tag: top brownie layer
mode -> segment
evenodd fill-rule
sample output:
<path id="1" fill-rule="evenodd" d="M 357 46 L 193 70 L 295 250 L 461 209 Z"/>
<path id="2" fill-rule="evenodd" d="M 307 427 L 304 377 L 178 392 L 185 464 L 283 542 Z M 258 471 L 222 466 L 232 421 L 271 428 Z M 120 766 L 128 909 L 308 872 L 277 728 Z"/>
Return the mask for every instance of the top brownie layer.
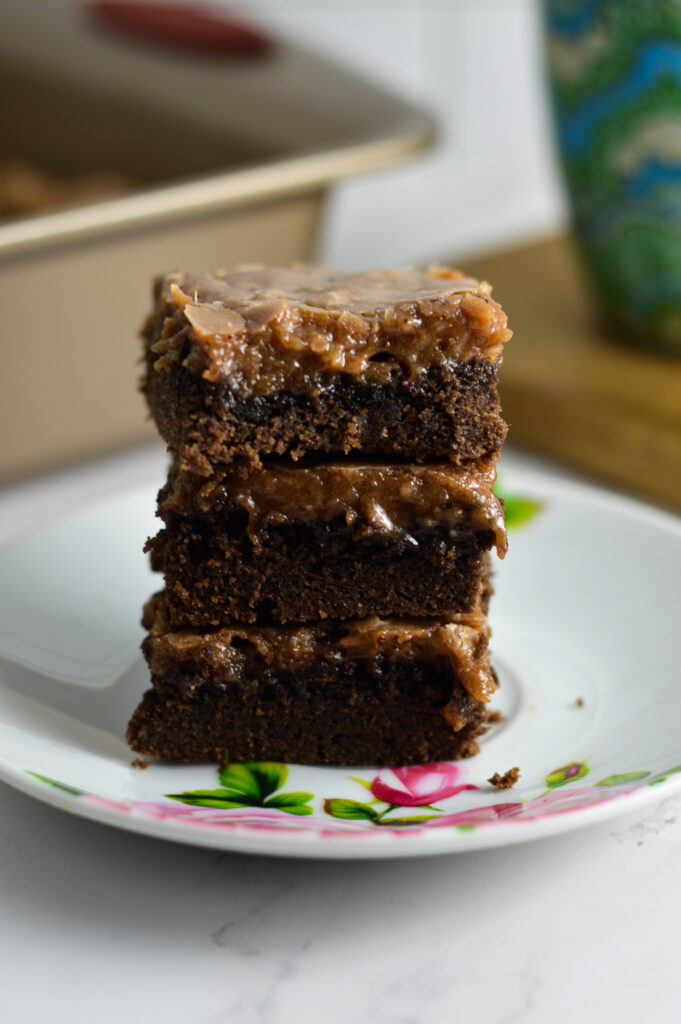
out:
<path id="1" fill-rule="evenodd" d="M 206 275 L 176 271 L 155 282 L 155 308 L 144 329 L 146 368 L 143 389 L 158 429 L 182 468 L 206 476 L 240 458 L 258 467 L 266 455 L 285 455 L 296 460 L 304 455 L 325 456 L 352 453 L 413 462 L 448 461 L 459 464 L 497 454 L 506 432 L 497 391 L 497 373 L 504 341 L 510 337 L 505 315 L 491 297 L 489 286 L 440 267 L 427 272 L 379 270 L 354 275 L 302 265 L 286 269 L 257 267 Z"/>
<path id="2" fill-rule="evenodd" d="M 288 268 L 255 266 L 208 275 L 176 271 L 157 282 L 156 299 L 164 318 L 161 336 L 153 345 L 158 370 L 180 359 L 186 368 L 213 383 L 227 383 L 241 395 L 269 395 L 282 391 L 298 393 L 308 390 L 319 375 L 347 374 L 357 381 L 380 384 L 391 378 L 391 363 L 397 362 L 412 380 L 428 368 L 481 359 L 493 365 L 499 361 L 503 344 L 510 336 L 504 312 L 491 297 L 490 285 L 463 277 L 459 272 L 435 266 L 423 274 L 415 271 L 377 270 L 353 274 L 307 265 Z"/>

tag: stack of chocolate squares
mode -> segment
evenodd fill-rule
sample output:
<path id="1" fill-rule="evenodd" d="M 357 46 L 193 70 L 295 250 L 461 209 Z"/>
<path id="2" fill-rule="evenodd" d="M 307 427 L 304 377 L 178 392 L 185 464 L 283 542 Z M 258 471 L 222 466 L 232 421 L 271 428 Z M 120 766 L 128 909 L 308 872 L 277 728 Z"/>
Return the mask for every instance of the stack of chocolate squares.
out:
<path id="1" fill-rule="evenodd" d="M 425 272 L 382 270 L 352 275 L 302 264 L 291 268 L 246 267 L 216 274 L 170 273 L 156 283 L 154 310 L 145 329 L 146 373 L 144 388 L 149 407 L 174 460 L 157 508 L 165 527 L 149 544 L 153 567 L 165 574 L 165 589 L 146 606 L 144 650 L 153 682 L 131 720 L 127 739 L 138 753 L 182 761 L 284 761 L 302 763 L 394 765 L 454 759 L 475 754 L 496 682 L 488 657 L 489 550 L 505 551 L 503 505 L 492 492 L 498 455 L 505 433 L 496 386 L 503 345 L 511 334 L 488 286 L 438 266 Z"/>

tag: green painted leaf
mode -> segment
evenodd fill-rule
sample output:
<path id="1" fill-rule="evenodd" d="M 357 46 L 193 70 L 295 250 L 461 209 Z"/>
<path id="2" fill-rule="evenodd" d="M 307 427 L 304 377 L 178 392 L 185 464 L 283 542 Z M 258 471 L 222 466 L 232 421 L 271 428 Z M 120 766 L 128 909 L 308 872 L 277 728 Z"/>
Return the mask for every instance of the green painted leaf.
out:
<path id="1" fill-rule="evenodd" d="M 280 790 L 289 776 L 289 770 L 286 766 L 275 761 L 254 761 L 245 767 L 250 768 L 253 775 L 257 780 L 261 800 L 265 800 L 268 796 L 276 790 Z"/>
<path id="2" fill-rule="evenodd" d="M 506 526 L 508 530 L 512 530 L 527 524 L 541 511 L 542 506 L 540 502 L 530 500 L 518 497 L 506 497 L 504 501 Z"/>
<path id="3" fill-rule="evenodd" d="M 209 807 L 221 809 L 245 808 L 243 807 L 253 806 L 248 800 L 244 801 L 225 799 L 227 798 L 214 798 L 202 796 L 194 796 L 190 794 L 165 794 L 170 799 L 193 806 L 204 807 Z"/>
<path id="4" fill-rule="evenodd" d="M 240 793 L 256 799 L 260 799 L 260 791 L 258 781 L 251 771 L 249 765 L 234 763 L 226 766 L 219 770 L 218 774 L 221 785 L 232 793 Z"/>
<path id="5" fill-rule="evenodd" d="M 524 497 L 504 493 L 503 487 L 497 479 L 494 486 L 494 493 L 503 500 L 505 508 L 505 518 L 507 530 L 511 530 L 528 523 L 542 510 L 542 503 L 538 501 Z"/>
<path id="6" fill-rule="evenodd" d="M 176 794 L 166 794 L 166 796 L 176 799 L 198 798 L 221 799 L 236 802 L 245 806 L 254 805 L 251 798 L 248 794 L 239 793 L 234 790 L 217 788 L 218 789 L 199 789 L 191 791 L 186 791 Z"/>
<path id="7" fill-rule="evenodd" d="M 338 818 L 350 820 L 367 820 L 374 821 L 378 816 L 376 810 L 368 804 L 353 800 L 337 798 L 331 798 L 324 801 L 324 809 L 326 813 Z"/>
<path id="8" fill-rule="evenodd" d="M 257 781 L 261 798 L 265 799 L 286 783 L 288 776 L 288 770 L 285 764 L 273 762 L 254 762 L 243 766 L 250 769 L 251 773 Z"/>
<path id="9" fill-rule="evenodd" d="M 282 807 L 281 810 L 286 813 L 301 816 L 311 815 L 313 813 L 313 809 L 307 804 L 297 804 L 292 806 Z"/>
<path id="10" fill-rule="evenodd" d="M 370 781 L 363 779 L 359 777 L 349 776 L 349 778 L 362 786 L 366 789 L 370 791 L 372 783 Z"/>
<path id="11" fill-rule="evenodd" d="M 647 784 L 649 786 L 656 785 L 667 780 L 668 776 L 679 773 L 681 772 L 681 765 L 677 765 L 663 772 L 652 777 Z"/>
<path id="12" fill-rule="evenodd" d="M 649 776 L 650 773 L 645 771 L 635 771 L 627 773 L 614 774 L 599 781 L 594 785 L 601 786 L 612 786 L 643 779 Z"/>
<path id="13" fill-rule="evenodd" d="M 389 826 L 406 827 L 421 824 L 439 817 L 439 813 L 434 815 L 419 815 L 399 817 L 392 818 L 386 817 L 376 823 L 380 826 L 386 825 Z"/>
<path id="14" fill-rule="evenodd" d="M 264 806 L 285 809 L 298 805 L 304 805 L 314 798 L 312 793 L 304 792 L 290 792 L 277 794 L 273 796 L 266 801 Z"/>
<path id="15" fill-rule="evenodd" d="M 273 762 L 253 762 L 251 763 L 235 763 L 227 765 L 219 771 L 220 782 L 225 789 L 251 796 L 255 801 L 254 805 L 262 801 L 284 785 L 288 776 L 288 769 L 284 764 Z"/>
<path id="16" fill-rule="evenodd" d="M 476 826 L 472 824 L 464 824 L 456 826 L 456 827 L 459 832 L 471 832 L 475 831 Z"/>
<path id="17" fill-rule="evenodd" d="M 62 783 L 50 777 L 34 772 L 27 770 L 25 773 L 53 787 L 54 788 L 74 796 L 78 796 L 82 795 L 83 791 L 74 787 Z"/>

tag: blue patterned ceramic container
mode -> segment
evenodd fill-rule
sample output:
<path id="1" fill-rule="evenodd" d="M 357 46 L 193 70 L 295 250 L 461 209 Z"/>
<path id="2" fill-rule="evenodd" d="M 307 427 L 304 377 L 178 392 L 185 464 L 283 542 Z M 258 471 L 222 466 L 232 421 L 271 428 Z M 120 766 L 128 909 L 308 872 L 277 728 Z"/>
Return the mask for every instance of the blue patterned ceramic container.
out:
<path id="1" fill-rule="evenodd" d="M 551 82 L 561 155 L 571 200 L 576 232 L 598 300 L 611 323 L 645 346 L 681 354 L 681 0 L 544 0 Z"/>

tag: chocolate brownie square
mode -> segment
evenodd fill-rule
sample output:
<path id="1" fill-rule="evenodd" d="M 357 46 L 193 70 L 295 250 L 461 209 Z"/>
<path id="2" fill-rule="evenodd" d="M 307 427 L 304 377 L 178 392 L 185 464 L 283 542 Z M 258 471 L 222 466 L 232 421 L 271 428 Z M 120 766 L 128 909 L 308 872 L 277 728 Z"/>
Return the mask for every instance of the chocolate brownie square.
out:
<path id="1" fill-rule="evenodd" d="M 205 475 L 241 456 L 257 466 L 264 455 L 286 454 L 296 460 L 304 455 L 359 453 L 418 462 L 445 460 L 460 464 L 497 453 L 505 436 L 496 383 L 504 342 L 510 337 L 505 314 L 491 296 L 490 286 L 437 266 L 425 272 L 380 270 L 351 274 L 305 265 L 288 268 L 247 267 L 211 275 L 174 271 L 155 282 L 154 309 L 144 329 L 146 367 L 143 389 L 160 433 L 185 469 Z"/>

